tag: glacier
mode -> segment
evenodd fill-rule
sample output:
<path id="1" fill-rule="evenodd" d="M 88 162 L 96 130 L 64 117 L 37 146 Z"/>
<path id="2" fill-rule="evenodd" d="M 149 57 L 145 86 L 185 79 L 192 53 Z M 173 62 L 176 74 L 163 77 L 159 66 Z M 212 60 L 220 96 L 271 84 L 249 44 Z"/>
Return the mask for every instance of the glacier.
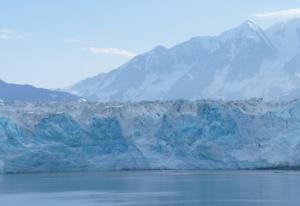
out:
<path id="1" fill-rule="evenodd" d="M 267 102 L 260 99 L 241 100 L 241 101 L 205 100 L 191 101 L 184 100 L 162 101 L 150 101 L 126 103 L 69 102 L 63 103 L 50 102 L 46 103 L 12 102 L 1 102 L 0 107 L 0 173 L 53 172 L 80 171 L 157 169 L 257 169 L 280 168 L 296 168 L 300 166 L 300 99 L 287 102 Z"/>

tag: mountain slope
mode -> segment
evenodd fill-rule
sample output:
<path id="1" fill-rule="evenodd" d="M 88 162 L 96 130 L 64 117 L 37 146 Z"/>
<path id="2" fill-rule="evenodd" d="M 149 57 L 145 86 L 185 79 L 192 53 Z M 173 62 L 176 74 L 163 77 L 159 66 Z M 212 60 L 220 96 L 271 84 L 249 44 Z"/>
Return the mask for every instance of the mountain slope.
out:
<path id="1" fill-rule="evenodd" d="M 50 101 L 75 101 L 79 99 L 77 96 L 64 92 L 59 91 L 55 91 L 32 87 L 34 86 L 26 85 L 10 84 L 0 80 L 0 99 L 6 101 L 35 101 L 39 102 Z"/>
<path id="2" fill-rule="evenodd" d="M 68 89 L 69 92 L 97 101 L 124 101 L 190 99 L 208 98 L 217 99 L 240 99 L 258 97 L 269 99 L 294 98 L 300 95 L 296 90 L 300 85 L 298 79 L 294 79 L 295 75 L 289 73 L 284 70 L 295 55 L 298 47 L 291 43 L 287 43 L 292 35 L 296 36 L 298 31 L 296 25 L 300 26 L 296 20 L 287 23 L 290 34 L 285 38 L 278 38 L 275 34 L 280 33 L 281 26 L 276 25 L 265 31 L 252 21 L 248 20 L 242 24 L 215 37 L 197 37 L 168 49 L 160 46 L 144 54 L 137 56 L 127 63 L 116 69 L 106 74 L 101 74 L 95 77 L 82 81 Z M 282 44 L 288 47 L 283 49 Z M 286 55 L 290 55 L 289 60 Z"/>
<path id="3" fill-rule="evenodd" d="M 300 19 L 296 18 L 298 19 L 293 19 L 287 22 L 278 23 L 266 29 L 266 33 L 280 54 L 281 58 L 286 59 L 284 60 L 289 60 L 299 53 L 300 51 Z"/>

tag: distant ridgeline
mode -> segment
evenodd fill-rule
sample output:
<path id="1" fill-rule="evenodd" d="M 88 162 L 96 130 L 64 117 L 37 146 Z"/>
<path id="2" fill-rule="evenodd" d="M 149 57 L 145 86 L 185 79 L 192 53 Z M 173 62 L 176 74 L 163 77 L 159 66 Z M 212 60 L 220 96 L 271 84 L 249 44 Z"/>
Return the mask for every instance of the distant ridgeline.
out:
<path id="1" fill-rule="evenodd" d="M 74 103 L 13 103 L 1 102 L 0 107 L 0 173 L 38 172 L 87 171 L 134 169 L 252 169 L 275 168 L 294 168 L 300 166 L 300 100 L 282 103 L 269 103 L 256 99 L 245 101 L 233 101 L 229 102 L 204 100 L 200 101 L 162 101 L 134 103 L 92 103 L 88 102 Z"/>
<path id="2" fill-rule="evenodd" d="M 0 100 L 5 101 L 32 101 L 36 102 L 57 101 L 76 101 L 80 98 L 74 95 L 73 95 L 66 92 L 49 90 L 45 89 L 38 88 L 32 87 L 34 86 L 26 85 L 10 84 L 0 80 Z"/>

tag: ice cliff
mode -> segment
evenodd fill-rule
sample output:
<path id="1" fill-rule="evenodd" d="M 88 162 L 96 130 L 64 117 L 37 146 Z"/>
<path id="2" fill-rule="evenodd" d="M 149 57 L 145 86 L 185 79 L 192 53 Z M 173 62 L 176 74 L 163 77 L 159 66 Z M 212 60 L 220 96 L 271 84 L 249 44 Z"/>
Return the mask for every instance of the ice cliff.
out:
<path id="1" fill-rule="evenodd" d="M 212 101 L 208 100 L 194 101 L 161 101 L 133 103 L 93 103 L 89 102 L 73 103 L 31 103 L 1 102 L 0 107 L 0 173 L 37 172 L 88 171 L 130 169 L 250 169 L 273 168 L 295 168 L 300 166 L 300 100 L 277 103 L 265 102 L 258 99 L 243 101 Z"/>

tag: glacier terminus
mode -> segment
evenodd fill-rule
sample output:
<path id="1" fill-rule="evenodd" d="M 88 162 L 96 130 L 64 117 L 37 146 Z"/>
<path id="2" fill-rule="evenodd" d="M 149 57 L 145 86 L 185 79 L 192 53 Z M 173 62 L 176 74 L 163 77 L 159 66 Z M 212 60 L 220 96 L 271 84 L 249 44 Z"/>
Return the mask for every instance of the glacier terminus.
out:
<path id="1" fill-rule="evenodd" d="M 180 100 L 172 101 L 148 101 L 137 103 L 99 103 L 91 102 L 41 103 L 1 102 L 0 109 L 0 173 L 6 173 L 82 171 L 118 170 L 155 169 L 256 169 L 281 168 L 296 168 L 300 166 L 300 100 L 285 102 L 266 102 L 260 99 L 251 99 L 240 101 L 203 100 L 195 101 Z"/>

